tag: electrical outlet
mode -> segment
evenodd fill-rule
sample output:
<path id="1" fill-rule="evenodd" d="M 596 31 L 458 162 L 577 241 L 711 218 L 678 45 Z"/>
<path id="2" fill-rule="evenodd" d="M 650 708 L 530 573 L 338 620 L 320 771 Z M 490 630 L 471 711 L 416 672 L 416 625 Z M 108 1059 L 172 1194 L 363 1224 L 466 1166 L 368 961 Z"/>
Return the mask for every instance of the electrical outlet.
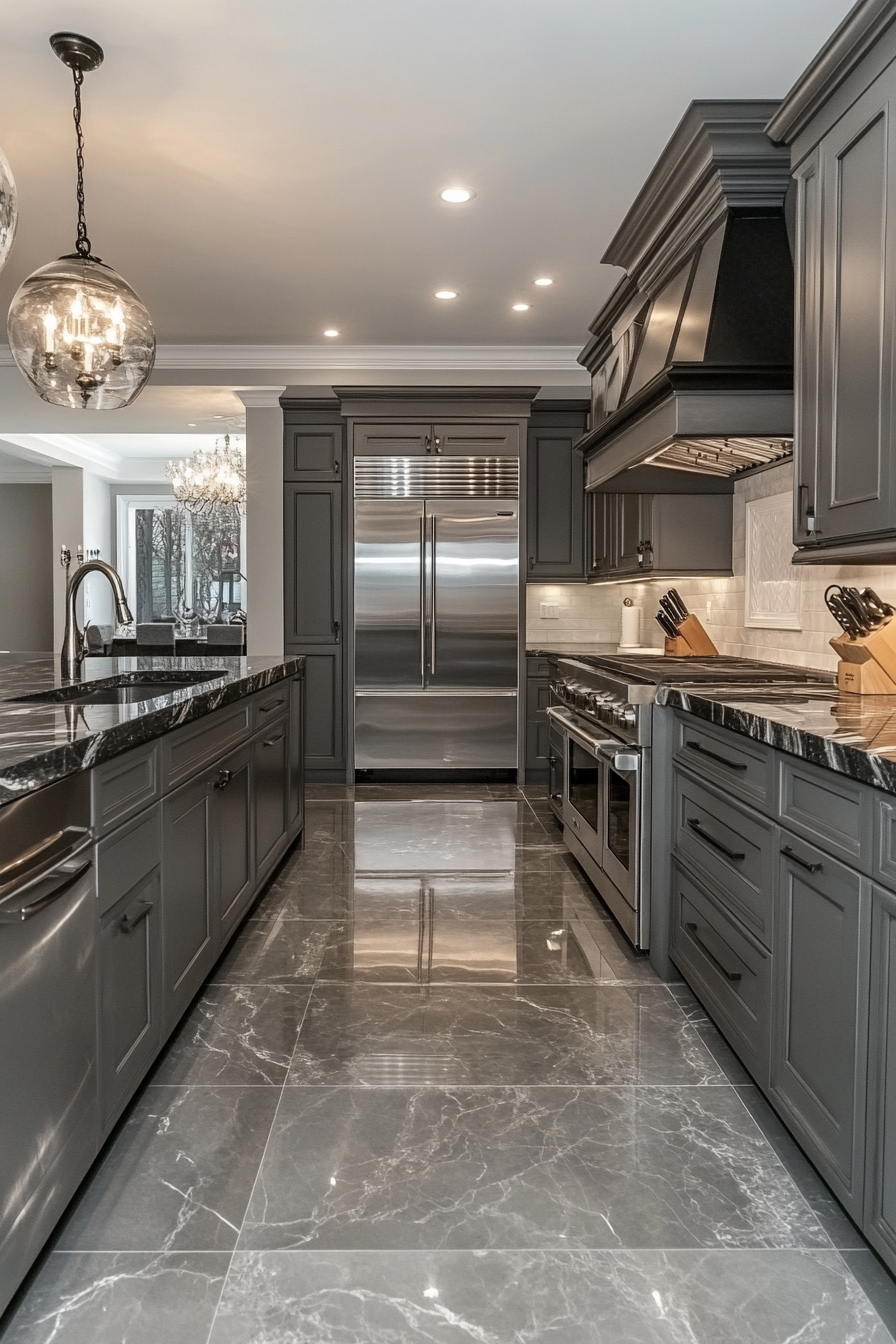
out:
<path id="1" fill-rule="evenodd" d="M 540 605 L 540 619 L 559 619 L 559 603 L 542 602 Z"/>

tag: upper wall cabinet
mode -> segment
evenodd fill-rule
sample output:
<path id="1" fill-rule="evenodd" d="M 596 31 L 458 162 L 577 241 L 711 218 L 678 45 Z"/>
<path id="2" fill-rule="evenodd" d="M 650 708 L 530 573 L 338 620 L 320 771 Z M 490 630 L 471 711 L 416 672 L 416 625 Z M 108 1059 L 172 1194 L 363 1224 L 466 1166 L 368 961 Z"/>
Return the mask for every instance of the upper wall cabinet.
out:
<path id="1" fill-rule="evenodd" d="M 582 455 L 573 447 L 586 428 L 589 403 L 582 401 L 536 402 L 529 423 L 527 453 L 527 530 L 528 546 L 527 579 L 531 581 L 558 580 L 568 582 L 582 582 L 585 578 L 584 509 L 584 465 Z"/>
<path id="2" fill-rule="evenodd" d="M 344 424 L 295 424 L 285 417 L 284 430 L 284 481 L 341 481 L 344 467 L 345 431 Z"/>
<path id="3" fill-rule="evenodd" d="M 893 368 L 896 315 L 896 13 L 893 6 L 870 0 L 855 10 L 770 123 L 769 134 L 791 146 L 797 188 L 795 498 L 794 538 L 800 563 L 838 563 L 892 559 L 896 550 L 896 424 L 893 405 Z"/>

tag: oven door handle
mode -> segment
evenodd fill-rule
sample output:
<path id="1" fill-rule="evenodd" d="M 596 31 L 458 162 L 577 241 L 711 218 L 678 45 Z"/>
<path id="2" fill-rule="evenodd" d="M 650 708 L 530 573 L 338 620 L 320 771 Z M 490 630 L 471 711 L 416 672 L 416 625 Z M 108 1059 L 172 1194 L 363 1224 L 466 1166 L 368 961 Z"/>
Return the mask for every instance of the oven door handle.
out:
<path id="1" fill-rule="evenodd" d="M 628 747 L 627 744 L 611 744 L 603 743 L 598 748 L 599 755 L 604 759 L 619 773 L 634 773 L 640 769 L 641 761 L 640 754 L 636 749 Z"/>
<path id="2" fill-rule="evenodd" d="M 603 752 L 604 748 L 620 749 L 622 744 L 614 739 L 596 739 L 587 734 L 571 721 L 563 711 L 549 706 L 546 712 L 548 716 L 559 724 L 568 737 L 595 757 Z"/>

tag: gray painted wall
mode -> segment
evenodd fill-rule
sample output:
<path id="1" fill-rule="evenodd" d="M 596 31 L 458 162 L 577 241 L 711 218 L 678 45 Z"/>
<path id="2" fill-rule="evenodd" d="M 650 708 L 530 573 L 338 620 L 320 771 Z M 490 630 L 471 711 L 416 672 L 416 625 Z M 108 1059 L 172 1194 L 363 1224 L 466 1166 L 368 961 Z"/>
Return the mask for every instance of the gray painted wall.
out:
<path id="1" fill-rule="evenodd" d="M 0 484 L 0 649 L 15 651 L 50 651 L 53 647 L 53 577 L 52 486 L 48 484 Z"/>

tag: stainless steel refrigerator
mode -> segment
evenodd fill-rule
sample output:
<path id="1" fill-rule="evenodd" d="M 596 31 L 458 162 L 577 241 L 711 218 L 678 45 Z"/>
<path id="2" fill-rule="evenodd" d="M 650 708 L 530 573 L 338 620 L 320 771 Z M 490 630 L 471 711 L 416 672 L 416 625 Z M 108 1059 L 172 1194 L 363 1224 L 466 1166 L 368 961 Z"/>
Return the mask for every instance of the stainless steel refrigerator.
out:
<path id="1" fill-rule="evenodd" d="M 355 768 L 424 769 L 515 768 L 517 764 L 517 704 L 519 603 L 519 536 L 518 459 L 473 457 L 375 457 L 355 459 L 354 643 L 355 647 Z"/>

